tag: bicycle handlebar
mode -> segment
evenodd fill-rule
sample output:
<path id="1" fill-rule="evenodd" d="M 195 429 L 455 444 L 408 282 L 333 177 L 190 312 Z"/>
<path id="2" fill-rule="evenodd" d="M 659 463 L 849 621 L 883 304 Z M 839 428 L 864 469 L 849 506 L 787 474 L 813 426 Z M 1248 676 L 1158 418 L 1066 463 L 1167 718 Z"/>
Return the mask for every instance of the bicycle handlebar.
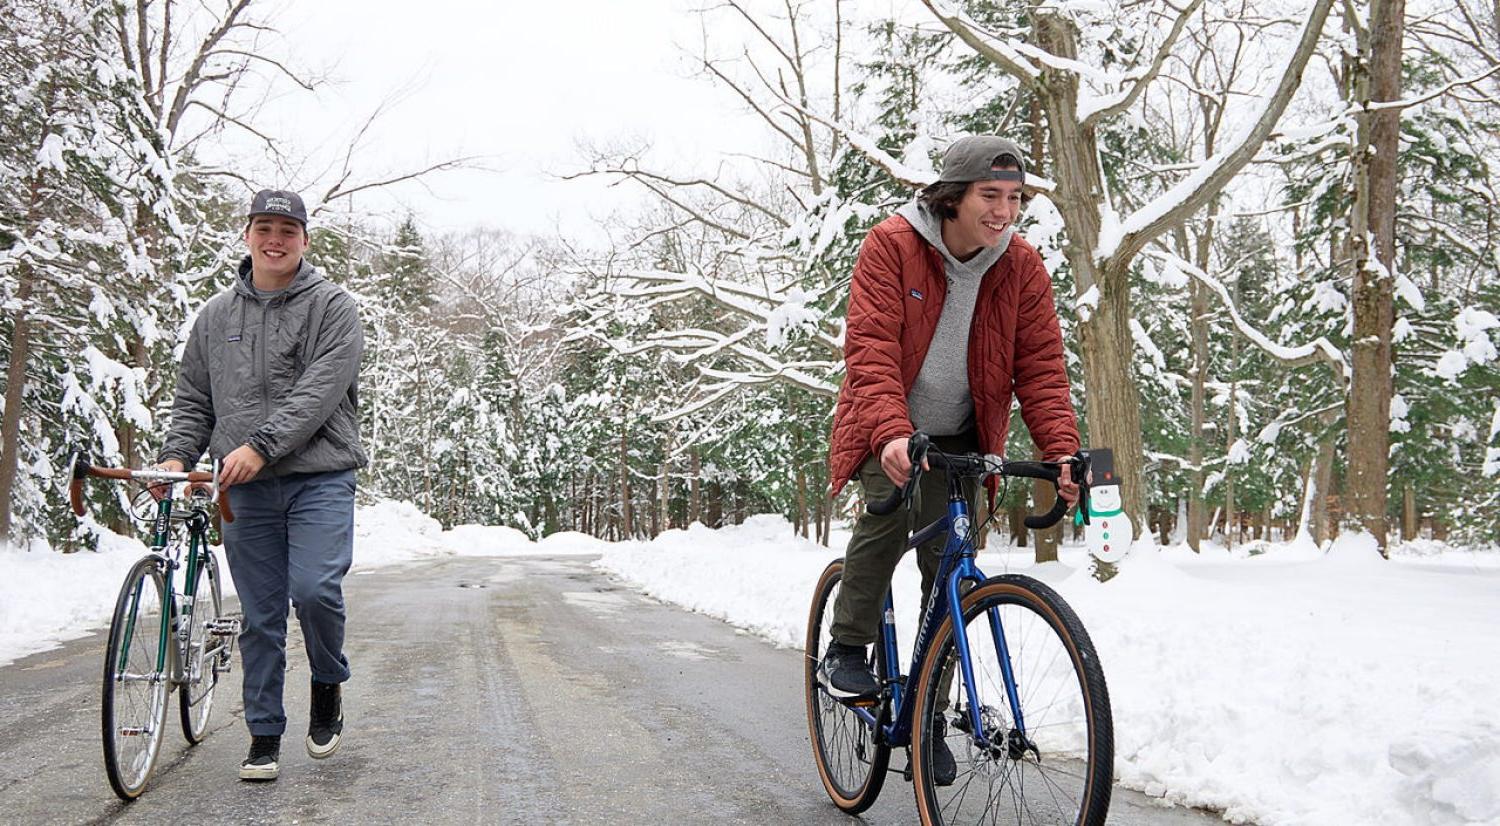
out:
<path id="1" fill-rule="evenodd" d="M 77 516 L 85 516 L 86 510 L 83 498 L 83 480 L 88 477 L 144 482 L 187 482 L 191 484 L 210 483 L 211 500 L 217 503 L 220 515 L 224 522 L 234 522 L 234 517 L 227 496 L 219 489 L 217 479 L 217 463 L 213 472 L 199 471 L 178 472 L 153 469 L 114 468 L 92 465 L 81 456 L 75 454 L 70 464 L 69 498 L 72 509 Z"/>
<path id="2" fill-rule="evenodd" d="M 908 450 L 912 468 L 906 482 L 884 501 L 867 505 L 867 512 L 879 516 L 891 514 L 910 495 L 922 471 L 923 459 L 934 468 L 940 467 L 961 475 L 978 477 L 982 480 L 992 476 L 1035 478 L 1050 482 L 1056 488 L 1059 484 L 1062 466 L 1072 467 L 1072 479 L 1080 486 L 1080 503 L 1087 503 L 1088 461 L 1085 455 L 1079 454 L 1060 462 L 1007 461 L 1000 456 L 972 454 L 948 454 L 934 448 L 926 434 L 919 432 L 911 437 Z M 1070 507 L 1067 501 L 1059 495 L 1050 511 L 1044 514 L 1030 514 L 1024 520 L 1026 526 L 1034 530 L 1046 529 L 1060 521 Z"/>

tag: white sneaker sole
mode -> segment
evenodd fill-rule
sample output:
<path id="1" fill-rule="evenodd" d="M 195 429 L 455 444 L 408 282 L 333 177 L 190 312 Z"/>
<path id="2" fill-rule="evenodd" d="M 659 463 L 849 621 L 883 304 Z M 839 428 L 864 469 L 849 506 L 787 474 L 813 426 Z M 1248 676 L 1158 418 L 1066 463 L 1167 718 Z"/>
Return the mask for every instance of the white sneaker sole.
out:
<path id="1" fill-rule="evenodd" d="M 338 748 L 341 742 L 342 737 L 341 733 L 335 735 L 327 744 L 320 746 L 315 743 L 309 734 L 305 739 L 305 745 L 308 755 L 315 759 L 322 759 L 331 756 Z"/>
<path id="2" fill-rule="evenodd" d="M 816 672 L 816 679 L 825 692 L 835 699 L 847 701 L 852 700 L 865 700 L 873 702 L 879 698 L 879 692 L 867 694 L 844 691 L 834 686 L 825 671 L 820 667 Z"/>
<path id="3" fill-rule="evenodd" d="M 279 775 L 279 767 L 277 763 L 262 766 L 242 765 L 239 770 L 239 779 L 249 781 L 265 781 L 276 780 Z"/>

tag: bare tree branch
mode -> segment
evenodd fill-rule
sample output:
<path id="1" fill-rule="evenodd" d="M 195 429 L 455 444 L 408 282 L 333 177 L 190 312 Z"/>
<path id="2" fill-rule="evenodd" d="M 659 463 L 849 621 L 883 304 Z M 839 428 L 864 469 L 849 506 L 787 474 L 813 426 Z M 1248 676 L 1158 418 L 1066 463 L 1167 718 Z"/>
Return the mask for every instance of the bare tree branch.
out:
<path id="1" fill-rule="evenodd" d="M 1129 217 L 1117 228 L 1113 240 L 1101 238 L 1096 255 L 1100 260 L 1128 261 L 1154 238 L 1188 217 L 1221 192 L 1223 188 L 1256 154 L 1271 133 L 1301 82 L 1302 73 L 1320 38 L 1333 0 L 1317 0 L 1308 15 L 1296 46 L 1283 68 L 1278 84 L 1251 128 L 1226 151 L 1210 159 L 1200 173 L 1187 178 Z"/>
<path id="2" fill-rule="evenodd" d="M 339 198 L 346 198 L 362 191 L 388 186 L 405 181 L 417 179 L 432 173 L 464 168 L 479 160 L 481 156 L 467 156 L 433 163 L 421 169 L 359 184 L 349 187 L 342 186 L 347 182 L 349 175 L 345 176 L 324 194 L 321 205 L 314 209 L 314 213 L 320 212 L 325 205 Z"/>
<path id="3" fill-rule="evenodd" d="M 169 134 L 176 134 L 177 127 L 183 114 L 187 110 L 189 101 L 201 82 L 200 74 L 210 54 L 231 30 L 236 27 L 238 17 L 249 4 L 250 0 L 237 0 L 225 11 L 218 25 L 204 39 L 179 84 L 164 125 Z"/>
<path id="4" fill-rule="evenodd" d="M 1112 117 L 1125 111 L 1136 102 L 1157 76 L 1172 50 L 1190 18 L 1203 5 L 1203 0 L 1192 0 L 1188 7 L 1179 14 L 1170 32 L 1160 45 L 1148 70 L 1132 84 L 1131 88 L 1117 102 L 1096 110 L 1085 117 L 1082 122 L 1085 127 L 1093 126 L 1103 119 Z"/>
<path id="5" fill-rule="evenodd" d="M 933 15 L 976 52 L 1017 79 L 1025 87 L 1037 82 L 1040 77 L 1040 70 L 1017 50 L 1002 40 L 986 37 L 980 33 L 977 24 L 960 12 L 943 13 L 934 0 L 922 0 Z"/>
<path id="6" fill-rule="evenodd" d="M 224 48 L 214 50 L 210 56 L 225 55 L 233 55 L 242 57 L 248 60 L 257 61 L 268 64 L 300 87 L 307 91 L 315 91 L 317 87 L 315 83 L 304 79 L 298 75 L 282 62 L 264 55 L 241 50 Z M 215 79 L 206 76 L 205 81 Z"/>

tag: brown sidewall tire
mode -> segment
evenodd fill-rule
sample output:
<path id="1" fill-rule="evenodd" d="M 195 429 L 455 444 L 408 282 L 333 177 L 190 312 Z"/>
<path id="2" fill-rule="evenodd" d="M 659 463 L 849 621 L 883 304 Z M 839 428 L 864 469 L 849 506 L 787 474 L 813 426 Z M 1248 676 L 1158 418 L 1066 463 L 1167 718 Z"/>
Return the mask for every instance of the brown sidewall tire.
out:
<path id="1" fill-rule="evenodd" d="M 834 804 L 847 813 L 855 814 L 866 810 L 875 802 L 882 788 L 887 771 L 891 747 L 884 744 L 874 744 L 869 775 L 858 790 L 841 790 L 827 768 L 819 725 L 818 703 L 821 692 L 816 673 L 823 654 L 819 645 L 820 630 L 825 613 L 832 610 L 832 589 L 842 579 L 843 559 L 838 559 L 828 565 L 818 579 L 809 612 L 804 652 L 805 701 L 809 734 L 814 759 L 823 787 Z"/>
<path id="2" fill-rule="evenodd" d="M 1111 794 L 1113 767 L 1113 729 L 1108 694 L 1098 658 L 1080 620 L 1055 591 L 1041 582 L 1022 575 L 1006 575 L 985 580 L 965 594 L 961 602 L 964 617 L 972 618 L 979 603 L 997 599 L 1003 604 L 1024 604 L 1044 619 L 1064 643 L 1078 677 L 1088 721 L 1090 745 L 1089 776 L 1085 783 L 1077 826 L 1100 826 L 1105 822 Z M 938 664 L 944 658 L 939 656 L 952 641 L 953 617 L 949 616 L 937 629 L 920 673 L 912 716 L 912 745 L 913 784 L 921 824 L 944 823 L 933 798 L 931 781 L 926 776 L 923 735 L 932 681 L 939 679 Z M 962 675 L 955 675 L 955 680 L 962 682 Z"/>

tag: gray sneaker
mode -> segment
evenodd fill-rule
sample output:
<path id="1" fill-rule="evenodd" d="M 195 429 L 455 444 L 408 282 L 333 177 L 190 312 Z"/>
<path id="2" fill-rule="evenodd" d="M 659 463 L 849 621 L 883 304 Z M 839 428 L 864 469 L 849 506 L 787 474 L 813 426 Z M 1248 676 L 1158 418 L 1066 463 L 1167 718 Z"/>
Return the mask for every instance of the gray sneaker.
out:
<path id="1" fill-rule="evenodd" d="M 817 672 L 819 681 L 830 695 L 839 699 L 854 699 L 873 698 L 880 693 L 880 685 L 867 663 L 865 646 L 854 646 L 831 641 Z"/>

